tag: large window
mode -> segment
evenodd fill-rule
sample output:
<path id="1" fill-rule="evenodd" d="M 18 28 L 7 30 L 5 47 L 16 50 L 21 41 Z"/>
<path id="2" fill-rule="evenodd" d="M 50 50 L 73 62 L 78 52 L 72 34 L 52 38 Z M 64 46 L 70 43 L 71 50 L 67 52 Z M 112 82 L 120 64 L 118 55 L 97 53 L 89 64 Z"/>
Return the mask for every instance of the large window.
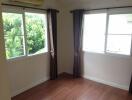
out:
<path id="1" fill-rule="evenodd" d="M 4 33 L 5 42 L 6 54 L 7 59 L 15 58 L 17 57 L 33 55 L 43 53 L 47 51 L 47 27 L 46 14 L 38 13 L 25 12 L 23 13 L 7 12 L 3 12 L 2 15 L 3 17 Z"/>
<path id="2" fill-rule="evenodd" d="M 110 15 L 109 18 L 108 33 L 107 49 L 107 52 L 114 53 L 123 54 L 130 55 L 131 46 L 131 42 L 132 28 L 132 14 L 116 14 L 114 15 Z"/>
<path id="3" fill-rule="evenodd" d="M 83 48 L 85 51 L 102 53 L 103 52 L 104 52 L 105 34 L 106 22 L 106 13 L 102 13 L 100 14 L 88 14 L 84 16 L 84 31 L 83 29 L 84 33 L 84 37 L 83 41 L 84 40 L 83 42 L 84 46 Z"/>
<path id="4" fill-rule="evenodd" d="M 131 55 L 131 49 L 132 31 L 132 15 L 131 13 L 119 14 L 108 14 L 106 11 L 105 13 L 101 13 L 85 14 L 84 16 L 84 20 L 83 37 L 83 50 L 86 51 L 90 52 L 105 53 L 123 54 L 124 55 Z"/>
<path id="5" fill-rule="evenodd" d="M 34 54 L 36 54 L 43 53 L 46 46 L 46 33 L 45 35 L 46 31 L 46 27 L 47 29 L 46 24 L 47 26 L 46 21 L 46 16 L 43 14 L 30 13 L 26 12 L 25 14 L 26 18 L 25 17 L 26 22 L 26 26 L 27 40 L 27 47 L 28 53 L 29 55 Z"/>
<path id="6" fill-rule="evenodd" d="M 22 14 L 10 13 L 3 13 L 4 30 L 5 46 L 6 50 L 6 54 L 7 58 L 12 58 L 25 55 L 24 48 L 24 36 L 23 27 L 23 23 Z"/>

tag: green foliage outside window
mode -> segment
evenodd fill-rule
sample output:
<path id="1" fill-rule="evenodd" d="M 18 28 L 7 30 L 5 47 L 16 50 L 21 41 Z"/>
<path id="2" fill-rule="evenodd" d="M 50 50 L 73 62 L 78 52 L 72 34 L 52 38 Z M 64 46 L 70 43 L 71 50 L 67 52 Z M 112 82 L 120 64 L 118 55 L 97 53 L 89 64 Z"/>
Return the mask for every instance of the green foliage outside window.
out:
<path id="1" fill-rule="evenodd" d="M 45 28 L 43 19 L 44 17 L 42 15 L 38 14 L 29 13 L 25 13 L 26 19 L 25 17 L 26 23 L 25 21 L 26 34 L 24 34 L 23 19 L 22 14 L 10 13 L 3 13 L 3 19 L 4 31 L 5 43 L 6 53 L 7 59 L 21 56 L 25 54 L 25 44 L 26 42 L 27 52 L 28 54 L 32 54 L 41 53 L 43 50 L 45 46 Z"/>
<path id="2" fill-rule="evenodd" d="M 29 13 L 24 14 L 26 15 L 26 28 L 27 38 L 28 52 L 29 54 L 33 54 L 37 52 L 45 47 L 45 38 L 44 40 L 45 35 L 44 37 L 45 33 L 44 35 L 45 29 L 43 18 L 44 20 L 44 18 L 45 17 L 39 14 Z"/>
<path id="3" fill-rule="evenodd" d="M 23 55 L 24 55 L 23 44 L 23 39 L 22 32 L 23 34 L 22 29 L 22 15 L 20 14 L 4 13 L 3 14 L 4 30 L 5 43 L 6 53 L 7 58 L 17 57 Z"/>

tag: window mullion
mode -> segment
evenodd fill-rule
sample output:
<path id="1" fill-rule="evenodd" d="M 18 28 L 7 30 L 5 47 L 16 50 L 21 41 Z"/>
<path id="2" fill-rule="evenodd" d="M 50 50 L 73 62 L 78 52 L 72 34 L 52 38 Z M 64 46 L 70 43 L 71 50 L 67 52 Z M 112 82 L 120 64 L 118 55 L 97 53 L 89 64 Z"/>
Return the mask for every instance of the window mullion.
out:
<path id="1" fill-rule="evenodd" d="M 25 11 L 23 9 L 23 23 L 24 35 L 24 48 L 25 54 L 27 57 L 28 53 L 27 40 L 27 38 L 26 27 L 25 20 L 26 22 L 25 17 Z"/>
<path id="2" fill-rule="evenodd" d="M 104 52 L 107 53 L 107 45 L 108 35 L 108 31 L 109 19 L 109 14 L 107 10 L 107 12 L 106 25 L 106 26 L 105 39 L 105 46 L 104 50 L 105 48 Z"/>

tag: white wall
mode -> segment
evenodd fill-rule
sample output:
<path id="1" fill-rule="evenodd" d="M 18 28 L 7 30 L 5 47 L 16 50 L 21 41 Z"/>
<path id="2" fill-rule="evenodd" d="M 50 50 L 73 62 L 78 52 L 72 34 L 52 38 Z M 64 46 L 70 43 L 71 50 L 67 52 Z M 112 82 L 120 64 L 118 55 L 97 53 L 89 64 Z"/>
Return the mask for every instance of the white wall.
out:
<path id="1" fill-rule="evenodd" d="M 84 66 L 83 64 L 84 68 L 83 67 L 84 71 L 84 75 L 82 75 L 86 78 L 96 81 L 113 86 L 123 89 L 128 90 L 129 88 L 130 81 L 131 77 L 132 69 L 132 57 L 128 56 L 111 55 L 99 54 L 90 53 L 84 52 L 84 61 L 83 59 Z"/>
<path id="2" fill-rule="evenodd" d="M 10 94 L 9 83 L 8 79 L 7 70 L 6 62 L 4 52 L 4 43 L 3 45 L 4 38 L 2 38 L 3 36 L 3 31 L 1 30 L 2 28 L 2 24 L 1 20 L 0 20 L 0 100 L 10 100 Z M 0 2 L 0 11 L 1 13 L 1 0 Z M 1 19 L 1 15 L 0 13 L 0 19 Z"/>
<path id="3" fill-rule="evenodd" d="M 37 85 L 49 79 L 49 57 L 48 53 L 44 53 L 46 54 L 42 54 L 29 57 L 25 57 L 17 60 L 13 60 L 7 61 L 9 75 L 10 77 L 11 91 L 11 95 L 14 96 Z"/>
<path id="4" fill-rule="evenodd" d="M 70 13 L 65 9 L 61 9 L 60 14 L 58 16 L 58 61 L 59 73 L 65 72 L 72 73 L 73 65 L 73 33 L 72 35 L 71 31 L 73 27 L 71 23 L 72 21 L 72 17 Z"/>
<path id="5" fill-rule="evenodd" d="M 128 89 L 130 83 L 130 79 L 132 71 L 132 57 L 128 57 L 107 55 L 97 54 L 84 52 L 84 60 L 83 64 L 84 70 L 84 77 L 87 78 L 100 82 L 107 84 L 124 89 Z M 70 12 L 70 10 L 77 9 L 85 8 L 86 9 L 90 9 L 101 8 L 119 6 L 132 6 L 132 1 L 130 0 L 77 0 L 79 1 L 73 0 L 65 0 L 67 1 L 62 0 L 64 5 L 66 5 L 63 7 L 67 7 L 66 12 Z M 62 24 L 64 26 L 60 26 L 64 28 L 62 28 L 62 34 L 66 33 L 66 35 L 62 35 L 61 38 L 64 42 L 62 42 L 63 48 L 66 47 L 65 49 L 61 49 L 64 56 L 65 57 L 62 57 L 63 60 L 66 64 L 64 66 L 68 63 L 70 63 L 70 65 L 73 65 L 73 60 L 70 59 L 73 58 L 73 44 L 72 46 L 73 40 L 73 29 L 68 27 L 74 26 L 73 25 L 72 14 L 68 13 L 66 13 L 61 21 L 64 23 L 66 23 L 66 25 Z M 72 66 L 66 66 L 66 71 L 70 73 L 72 72 Z M 68 51 L 68 52 L 66 51 L 67 49 Z M 67 58 L 67 59 L 63 59 L 65 58 Z"/>
<path id="6" fill-rule="evenodd" d="M 47 53 L 43 53 L 45 54 L 42 54 L 34 56 L 28 57 L 24 57 L 19 59 L 9 60 L 7 61 L 8 71 L 10 80 L 11 92 L 11 96 L 14 96 L 24 91 L 29 89 L 30 88 L 35 86 L 47 80 L 48 78 L 49 80 L 49 54 Z M 55 0 L 45 0 L 44 4 L 41 6 L 39 7 L 44 8 L 54 8 L 58 9 L 57 2 L 56 4 Z M 9 0 L 3 0 L 4 3 L 11 3 L 7 1 Z M 20 4 L 19 2 L 18 4 Z M 27 6 L 29 6 L 28 4 Z"/>

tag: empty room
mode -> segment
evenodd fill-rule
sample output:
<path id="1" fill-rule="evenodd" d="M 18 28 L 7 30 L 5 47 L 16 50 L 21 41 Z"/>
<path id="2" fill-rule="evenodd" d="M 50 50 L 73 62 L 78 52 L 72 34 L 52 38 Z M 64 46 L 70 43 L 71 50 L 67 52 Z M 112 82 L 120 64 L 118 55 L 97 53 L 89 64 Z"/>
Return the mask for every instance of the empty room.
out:
<path id="1" fill-rule="evenodd" d="M 0 100 L 132 100 L 132 0 L 0 0 Z"/>

